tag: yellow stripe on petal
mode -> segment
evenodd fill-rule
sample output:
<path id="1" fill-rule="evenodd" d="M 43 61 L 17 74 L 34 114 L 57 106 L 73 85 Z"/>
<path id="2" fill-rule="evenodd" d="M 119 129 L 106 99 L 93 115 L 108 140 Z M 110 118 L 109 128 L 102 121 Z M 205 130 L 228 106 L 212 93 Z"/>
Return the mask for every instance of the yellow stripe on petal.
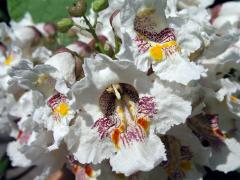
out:
<path id="1" fill-rule="evenodd" d="M 6 65 L 10 65 L 12 62 L 14 58 L 13 55 L 10 55 L 5 59 L 4 64 Z"/>
<path id="2" fill-rule="evenodd" d="M 230 98 L 233 103 L 237 103 L 239 99 L 235 96 L 231 96 Z"/>
<path id="3" fill-rule="evenodd" d="M 156 61 L 161 61 L 163 58 L 163 53 L 162 46 L 161 45 L 157 45 L 153 47 L 150 49 L 150 56 Z"/>
<path id="4" fill-rule="evenodd" d="M 174 47 L 174 46 L 178 48 L 177 46 L 177 42 L 175 41 L 168 41 L 170 42 L 166 42 L 162 44 L 157 44 L 153 46 L 150 50 L 150 58 L 151 56 L 154 60 L 159 62 L 160 61 L 163 59 L 164 51 L 162 51 L 166 48 L 170 47 Z"/>
<path id="5" fill-rule="evenodd" d="M 181 169 L 185 172 L 189 171 L 193 168 L 192 167 L 191 161 L 181 161 Z"/>
<path id="6" fill-rule="evenodd" d="M 64 103 L 60 103 L 54 110 L 54 112 L 59 114 L 59 115 L 63 117 L 67 115 L 69 111 L 69 107 L 68 104 Z"/>

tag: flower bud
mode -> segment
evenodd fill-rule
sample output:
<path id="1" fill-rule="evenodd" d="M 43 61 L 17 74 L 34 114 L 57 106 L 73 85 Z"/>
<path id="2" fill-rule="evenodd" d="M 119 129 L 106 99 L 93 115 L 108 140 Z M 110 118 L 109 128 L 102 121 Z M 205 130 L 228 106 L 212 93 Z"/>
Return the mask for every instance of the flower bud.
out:
<path id="1" fill-rule="evenodd" d="M 76 2 L 70 7 L 68 9 L 69 14 L 74 17 L 80 17 L 84 15 L 85 15 L 85 14 L 87 10 L 87 5 L 85 1 L 86 0 L 79 0 Z"/>
<path id="2" fill-rule="evenodd" d="M 92 7 L 94 11 L 98 13 L 99 12 L 107 8 L 109 4 L 108 5 L 108 0 L 94 0 L 92 4 Z"/>
<path id="3" fill-rule="evenodd" d="M 43 28 L 45 32 L 48 36 L 54 36 L 56 33 L 57 32 L 56 29 L 55 25 L 51 23 L 47 23 L 43 25 L 45 26 Z"/>
<path id="4" fill-rule="evenodd" d="M 108 38 L 102 35 L 98 35 L 98 38 L 101 44 L 104 45 L 106 43 L 107 39 Z M 92 51 L 95 49 L 95 45 L 96 43 L 95 39 L 93 39 L 88 43 L 90 44 L 88 44 Z"/>
<path id="5" fill-rule="evenodd" d="M 74 24 L 72 20 L 73 19 L 68 18 L 65 18 L 61 19 L 61 20 L 57 22 L 57 27 L 60 32 L 64 33 L 68 31 L 73 25 Z"/>
<path id="6" fill-rule="evenodd" d="M 104 50 L 108 56 L 113 57 L 114 55 L 114 51 L 111 45 L 107 43 L 105 43 L 104 46 Z"/>

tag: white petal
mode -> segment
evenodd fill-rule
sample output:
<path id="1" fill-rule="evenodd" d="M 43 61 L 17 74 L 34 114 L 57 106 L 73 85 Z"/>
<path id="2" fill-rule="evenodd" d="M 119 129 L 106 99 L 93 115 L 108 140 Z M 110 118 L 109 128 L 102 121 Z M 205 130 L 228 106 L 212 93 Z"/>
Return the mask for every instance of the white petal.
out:
<path id="1" fill-rule="evenodd" d="M 171 82 L 173 81 L 186 85 L 191 81 L 193 80 L 197 80 L 201 78 L 201 76 L 205 76 L 206 74 L 206 70 L 201 66 L 189 61 L 188 60 L 183 58 L 179 55 L 177 55 L 153 66 L 153 69 L 158 76 L 161 80 L 166 80 Z"/>
<path id="2" fill-rule="evenodd" d="M 191 102 L 187 101 L 176 95 L 175 95 L 168 91 L 162 85 L 155 81 L 154 86 L 151 90 L 151 94 L 154 95 L 157 108 L 158 112 L 154 118 L 154 124 L 156 125 L 156 129 L 158 133 L 164 133 L 168 130 L 174 125 L 177 125 L 185 122 L 187 118 L 191 113 L 192 108 L 191 106 Z"/>
<path id="3" fill-rule="evenodd" d="M 75 60 L 71 54 L 67 52 L 62 52 L 64 53 L 60 53 L 53 56 L 44 63 L 52 66 L 56 68 L 59 72 L 54 74 L 57 77 L 62 77 L 58 75 L 62 75 L 66 81 L 72 84 L 74 83 L 76 79 L 75 74 Z"/>
<path id="4" fill-rule="evenodd" d="M 122 173 L 126 176 L 128 176 L 135 173 L 139 171 L 149 171 L 158 165 L 161 161 L 166 160 L 165 148 L 163 144 L 160 140 L 160 138 L 154 135 L 150 135 L 144 142 L 137 142 L 132 144 L 128 147 L 120 149 L 115 156 L 111 157 L 110 159 L 110 163 L 112 167 L 112 170 L 118 173 Z"/>

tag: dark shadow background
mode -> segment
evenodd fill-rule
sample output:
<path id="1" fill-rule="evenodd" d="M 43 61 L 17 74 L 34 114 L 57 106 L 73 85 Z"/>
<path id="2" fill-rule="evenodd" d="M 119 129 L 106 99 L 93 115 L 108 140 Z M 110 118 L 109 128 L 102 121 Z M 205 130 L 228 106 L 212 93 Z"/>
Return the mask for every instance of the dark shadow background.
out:
<path id="1" fill-rule="evenodd" d="M 239 173 L 236 171 L 225 174 L 225 173 L 217 171 L 211 171 L 209 168 L 205 167 L 206 172 L 207 170 L 207 174 L 204 178 L 204 180 L 240 180 L 240 173 Z M 0 0 L 0 22 L 7 22 L 5 23 L 9 24 L 10 19 L 9 15 L 7 11 L 7 0 Z M 218 4 L 220 4 L 228 1 L 230 0 L 216 0 L 213 5 L 210 6 L 210 8 Z M 8 142 L 3 142 L 2 138 L 1 140 L 0 138 L 0 144 L 6 143 Z M 239 10 L 240 12 L 240 9 Z"/>

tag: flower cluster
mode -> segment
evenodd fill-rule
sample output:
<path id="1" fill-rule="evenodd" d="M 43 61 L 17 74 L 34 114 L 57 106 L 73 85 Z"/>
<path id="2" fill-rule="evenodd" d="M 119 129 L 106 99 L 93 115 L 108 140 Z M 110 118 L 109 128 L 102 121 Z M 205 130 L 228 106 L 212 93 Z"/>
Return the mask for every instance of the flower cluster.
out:
<path id="1" fill-rule="evenodd" d="M 77 180 L 96 179 L 169 179 L 173 180 L 190 179 L 201 179 L 205 173 L 204 167 L 226 172 L 240 168 L 240 55 L 239 22 L 240 24 L 239 2 L 226 3 L 209 9 L 207 7 L 212 4 L 212 0 L 108 0 L 94 0 L 88 16 L 86 9 L 87 3 L 83 0 L 79 0 L 68 9 L 71 17 L 62 19 L 56 25 L 48 23 L 34 24 L 29 14 L 20 22 L 11 22 L 11 28 L 4 23 L 0 23 L 0 91 L 1 111 L 0 132 L 9 134 L 16 139 L 8 144 L 7 151 L 13 166 L 27 167 L 34 165 L 39 167 L 36 179 L 45 179 L 53 173 L 65 167 L 72 171 Z M 74 34 L 78 39 L 65 46 L 59 45 L 57 37 L 58 31 Z"/>

